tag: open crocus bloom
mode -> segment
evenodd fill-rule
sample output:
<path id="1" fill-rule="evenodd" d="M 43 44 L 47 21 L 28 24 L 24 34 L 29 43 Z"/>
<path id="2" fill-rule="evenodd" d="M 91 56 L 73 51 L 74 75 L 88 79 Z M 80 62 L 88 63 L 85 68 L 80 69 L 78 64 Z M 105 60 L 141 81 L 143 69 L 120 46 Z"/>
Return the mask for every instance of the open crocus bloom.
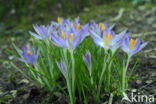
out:
<path id="1" fill-rule="evenodd" d="M 76 19 L 74 22 L 74 23 L 73 23 L 68 20 L 65 20 L 67 21 L 62 24 L 57 28 L 56 29 L 55 31 L 54 29 L 51 36 L 53 41 L 52 42 L 56 45 L 61 47 L 66 48 L 70 50 L 74 50 L 78 44 L 79 45 L 81 43 L 85 36 L 84 36 L 89 27 L 89 24 L 86 24 L 86 25 L 82 27 L 79 23 L 76 23 Z M 75 27 L 74 24 L 76 24 L 77 25 L 75 29 Z"/>
<path id="2" fill-rule="evenodd" d="M 141 39 L 139 38 L 135 40 L 131 39 L 130 38 L 130 34 L 126 35 L 127 36 L 123 39 L 122 43 L 122 47 L 123 51 L 125 51 L 127 54 L 128 52 L 128 55 L 132 56 L 134 54 L 138 52 L 148 44 L 148 42 L 146 42 L 141 45 Z"/>
<path id="3" fill-rule="evenodd" d="M 111 49 L 113 51 L 114 51 L 118 48 L 121 43 L 122 38 L 123 38 L 126 33 L 126 30 L 125 30 L 119 34 L 117 36 L 114 31 L 111 31 L 111 30 L 114 26 L 113 24 L 111 27 L 107 27 L 109 26 L 105 23 L 104 24 L 100 23 L 99 26 L 96 24 L 94 22 L 92 26 L 91 24 L 92 30 L 89 30 L 90 33 L 92 38 L 93 38 L 94 43 L 100 46 L 101 47 L 105 48 L 106 50 Z"/>
<path id="4" fill-rule="evenodd" d="M 32 64 L 36 62 L 38 55 L 38 51 L 37 54 L 33 46 L 32 49 L 30 49 L 26 46 L 24 46 L 24 51 L 20 53 L 24 56 L 21 58 L 19 58 L 19 60 L 24 62 L 31 63 L 32 63 Z"/>
<path id="5" fill-rule="evenodd" d="M 61 28 L 65 30 L 69 30 L 71 28 L 75 31 L 79 32 L 77 31 L 82 30 L 83 32 L 82 38 L 83 36 L 83 38 L 89 35 L 88 32 L 89 24 L 87 24 L 83 26 L 79 23 L 79 17 L 75 18 L 73 22 L 71 21 L 69 20 L 71 19 L 68 19 L 64 20 L 63 24 L 64 22 L 64 26 L 62 23 Z"/>
<path id="6" fill-rule="evenodd" d="M 29 33 L 33 36 L 38 39 L 46 39 L 44 38 L 48 39 L 51 33 L 52 29 L 52 24 L 51 26 L 49 25 L 45 25 L 47 26 L 42 25 L 38 26 L 39 25 L 33 25 L 34 28 L 37 33 L 37 34 L 33 32 L 29 31 Z"/>

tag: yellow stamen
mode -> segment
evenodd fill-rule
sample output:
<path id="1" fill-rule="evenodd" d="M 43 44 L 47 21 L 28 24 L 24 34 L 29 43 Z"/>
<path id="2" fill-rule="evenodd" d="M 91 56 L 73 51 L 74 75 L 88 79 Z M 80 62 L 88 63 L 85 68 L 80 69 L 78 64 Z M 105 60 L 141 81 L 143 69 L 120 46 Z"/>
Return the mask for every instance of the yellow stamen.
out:
<path id="1" fill-rule="evenodd" d="M 72 34 L 71 32 L 70 37 L 73 42 L 73 33 Z"/>
<path id="2" fill-rule="evenodd" d="M 105 29 L 105 27 L 103 23 L 99 23 L 100 28 L 101 26 L 102 31 L 106 30 Z"/>
<path id="3" fill-rule="evenodd" d="M 57 18 L 58 24 L 61 24 L 61 18 L 59 17 Z"/>
<path id="4" fill-rule="evenodd" d="M 78 25 L 77 23 L 77 30 L 79 30 L 80 26 L 80 22 Z"/>
<path id="5" fill-rule="evenodd" d="M 66 31 L 65 36 L 66 34 L 66 38 L 68 38 L 68 35 Z"/>
<path id="6" fill-rule="evenodd" d="M 27 54 L 30 55 L 31 55 L 31 53 L 28 49 L 27 51 Z"/>
<path id="7" fill-rule="evenodd" d="M 111 33 L 109 34 L 107 34 L 107 40 L 105 41 L 105 45 L 108 45 L 110 38 Z"/>
<path id="8" fill-rule="evenodd" d="M 64 33 L 62 31 L 62 39 L 65 40 Z"/>
<path id="9" fill-rule="evenodd" d="M 45 28 L 45 25 L 42 26 Z"/>
<path id="10" fill-rule="evenodd" d="M 135 47 L 137 40 L 138 39 L 135 40 L 131 39 L 130 41 L 130 45 L 129 49 L 131 50 Z"/>

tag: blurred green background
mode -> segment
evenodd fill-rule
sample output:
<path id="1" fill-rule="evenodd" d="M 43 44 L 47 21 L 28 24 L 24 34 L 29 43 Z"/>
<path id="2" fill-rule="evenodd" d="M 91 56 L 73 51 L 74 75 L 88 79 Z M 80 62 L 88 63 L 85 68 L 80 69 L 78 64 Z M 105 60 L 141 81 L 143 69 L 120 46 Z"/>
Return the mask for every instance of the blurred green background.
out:
<path id="1" fill-rule="evenodd" d="M 26 30 L 32 28 L 32 24 L 38 23 L 43 24 L 50 23 L 51 20 L 55 20 L 58 16 L 75 18 L 74 17 L 80 16 L 82 21 L 84 22 L 88 22 L 90 18 L 91 19 L 94 19 L 95 16 L 101 13 L 102 14 L 105 12 L 112 10 L 117 11 L 120 7 L 129 8 L 135 7 L 141 4 L 151 4 L 156 1 L 152 0 L 0 0 L 0 36 L 13 35 L 20 34 L 24 32 L 24 30 Z M 96 10 L 101 10 L 100 12 Z"/>

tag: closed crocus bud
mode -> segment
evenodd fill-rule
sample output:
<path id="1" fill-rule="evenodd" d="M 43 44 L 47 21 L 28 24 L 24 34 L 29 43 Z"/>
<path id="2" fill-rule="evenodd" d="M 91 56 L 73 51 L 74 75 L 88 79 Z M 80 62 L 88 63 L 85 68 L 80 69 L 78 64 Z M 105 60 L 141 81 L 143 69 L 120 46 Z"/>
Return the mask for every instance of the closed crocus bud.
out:
<path id="1" fill-rule="evenodd" d="M 63 59 L 61 59 L 61 62 L 56 61 L 58 67 L 61 72 L 64 76 L 66 79 L 67 75 L 67 68 L 65 63 Z"/>
<path id="2" fill-rule="evenodd" d="M 91 59 L 90 52 L 88 51 L 85 52 L 87 53 L 83 53 L 83 59 L 88 68 L 92 67 L 91 66 Z"/>
<path id="3" fill-rule="evenodd" d="M 19 58 L 19 60 L 24 62 L 34 64 L 36 61 L 38 56 L 38 52 L 35 51 L 34 47 L 31 48 L 33 49 L 31 49 L 26 46 L 24 46 L 23 50 L 24 48 L 24 51 L 20 53 L 24 56 L 21 58 Z"/>

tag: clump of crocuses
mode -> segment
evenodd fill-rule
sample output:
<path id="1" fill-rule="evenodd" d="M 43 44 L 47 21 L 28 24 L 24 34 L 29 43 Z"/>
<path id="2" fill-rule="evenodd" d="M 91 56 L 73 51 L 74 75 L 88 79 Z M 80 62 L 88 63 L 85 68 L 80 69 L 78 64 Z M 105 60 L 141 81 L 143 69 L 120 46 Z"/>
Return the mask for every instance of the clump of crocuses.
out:
<path id="1" fill-rule="evenodd" d="M 97 24 L 93 22 L 85 24 L 80 24 L 79 17 L 75 18 L 73 21 L 70 19 L 65 19 L 61 17 L 57 17 L 57 21 L 53 21 L 47 25 L 33 25 L 35 31 L 29 31 L 30 35 L 31 33 L 32 46 L 24 46 L 23 52 L 14 45 L 21 58 L 18 59 L 25 63 L 29 73 L 28 76 L 32 78 L 39 86 L 44 88 L 51 92 L 60 91 L 64 93 L 71 104 L 75 104 L 77 99 L 78 100 L 83 103 L 88 103 L 88 96 L 91 95 L 93 96 L 95 100 L 99 101 L 102 93 L 112 93 L 117 92 L 121 94 L 126 92 L 127 87 L 130 76 L 126 73 L 128 69 L 128 65 L 132 56 L 138 52 L 147 45 L 147 41 L 141 45 L 141 39 L 139 38 L 135 40 L 131 39 L 129 34 L 126 29 L 120 32 L 121 33 L 117 33 L 112 29 L 116 26 L 114 24 L 110 26 L 105 22 Z M 118 50 L 121 49 L 125 52 L 121 61 L 119 60 L 118 55 Z M 66 79 L 60 81 L 65 81 L 65 85 L 68 92 L 64 89 L 64 87 L 57 82 L 59 78 Z"/>

